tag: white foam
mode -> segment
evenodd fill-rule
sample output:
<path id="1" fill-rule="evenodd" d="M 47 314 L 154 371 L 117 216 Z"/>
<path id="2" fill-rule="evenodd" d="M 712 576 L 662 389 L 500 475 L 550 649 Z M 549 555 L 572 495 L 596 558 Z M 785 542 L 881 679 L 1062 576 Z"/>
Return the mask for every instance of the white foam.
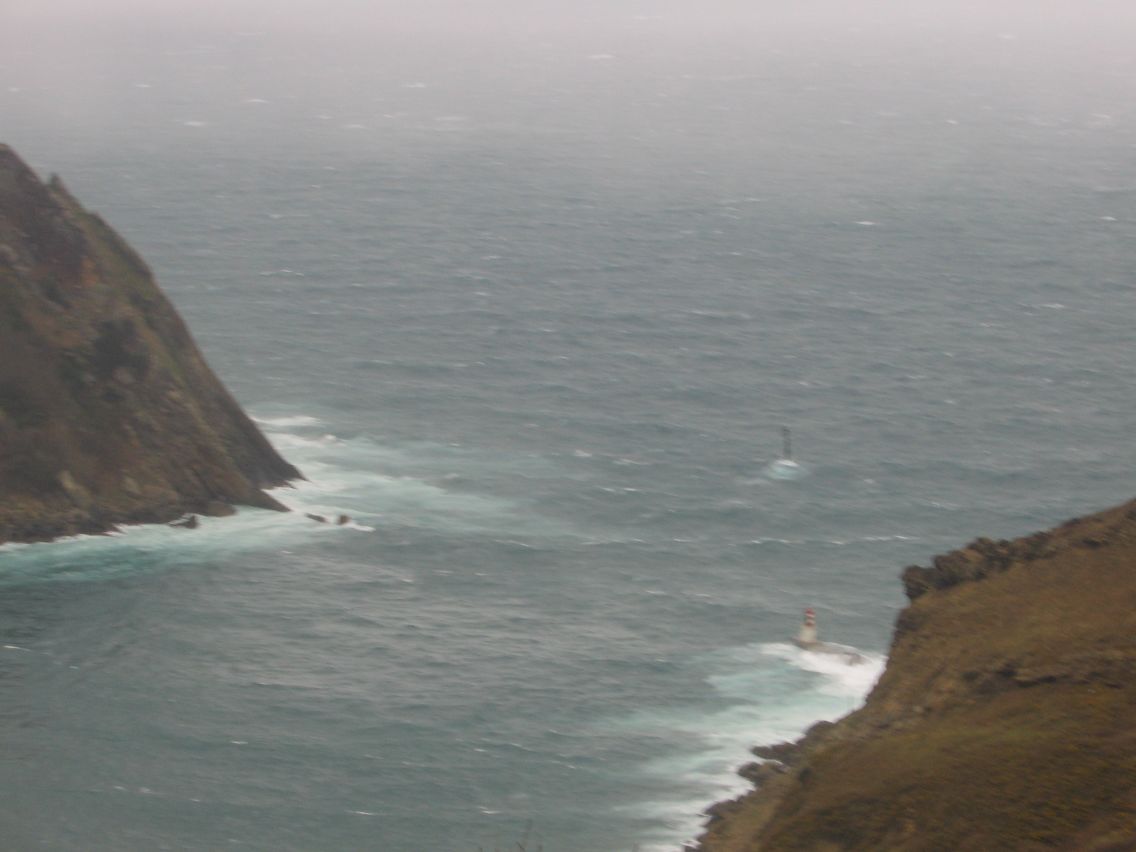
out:
<path id="1" fill-rule="evenodd" d="M 126 525 L 119 527 L 116 535 L 84 535 L 31 544 L 10 553 L 6 558 L 0 582 L 70 582 L 108 579 L 190 563 L 224 554 L 263 548 L 268 539 L 279 545 L 308 537 L 308 527 L 316 526 L 301 515 L 240 506 L 236 514 L 226 518 L 200 517 L 198 527 L 193 530 L 174 528 L 164 524 Z"/>
<path id="2" fill-rule="evenodd" d="M 280 268 L 282 269 L 270 270 L 263 270 L 258 274 L 263 277 L 306 277 L 305 273 L 287 268 Z"/>
<path id="3" fill-rule="evenodd" d="M 329 516 L 347 515 L 355 521 L 337 528 L 369 532 L 375 531 L 371 522 L 381 518 L 384 525 L 489 532 L 511 534 L 516 530 L 517 502 L 467 488 L 455 489 L 451 484 L 476 485 L 478 466 L 491 473 L 499 466 L 456 444 L 443 448 L 433 445 L 402 447 L 385 445 L 364 437 L 342 438 L 331 433 L 313 434 L 313 427 L 327 426 L 317 418 L 305 415 L 260 418 L 260 423 L 274 427 L 267 432 L 271 441 L 307 477 L 273 493 L 276 498 L 294 511 Z M 561 525 L 535 515 L 528 526 L 544 527 L 550 534 Z M 452 468 L 437 470 L 440 459 L 447 466 L 459 463 L 468 472 L 456 475 Z"/>
<path id="4" fill-rule="evenodd" d="M 292 511 L 286 513 L 240 507 L 236 515 L 225 518 L 201 517 L 196 530 L 175 529 L 162 524 L 121 527 L 114 535 L 76 536 L 39 544 L 6 543 L 0 546 L 5 561 L 0 583 L 39 581 L 85 581 L 150 571 L 252 549 L 263 549 L 268 541 L 281 552 L 324 535 L 374 533 L 377 526 L 495 533 L 523 547 L 531 544 L 516 538 L 518 503 L 503 497 L 445 487 L 453 480 L 429 471 L 443 452 L 446 466 L 456 462 L 471 472 L 459 480 L 476 483 L 478 465 L 493 472 L 496 463 L 454 446 L 441 450 L 433 445 L 403 449 L 360 438 L 346 440 L 329 433 L 317 434 L 325 425 L 318 417 L 300 414 L 256 418 L 274 443 L 307 478 L 273 490 L 273 496 Z M 534 515 L 526 528 L 553 534 L 563 531 L 559 523 Z M 330 523 L 317 523 L 305 516 L 310 513 L 328 518 Z M 351 519 L 343 525 L 333 522 L 342 514 Z M 414 471 L 415 476 L 391 471 Z"/>
<path id="5" fill-rule="evenodd" d="M 751 787 L 735 770 L 752 759 L 752 746 L 796 739 L 814 722 L 842 717 L 859 704 L 883 671 L 884 657 L 849 648 L 862 662 L 852 664 L 850 657 L 805 651 L 790 643 L 753 644 L 724 649 L 704 659 L 710 670 L 705 679 L 715 692 L 733 702 L 725 708 L 709 711 L 695 709 L 663 709 L 640 712 L 620 726 L 686 744 L 686 749 L 645 763 L 638 770 L 655 784 L 668 781 L 682 790 L 621 809 L 662 825 L 640 845 L 639 849 L 675 849 L 702 832 L 705 808 L 713 802 L 733 798 Z M 801 673 L 816 675 L 802 681 Z"/>
<path id="6" fill-rule="evenodd" d="M 882 674 L 886 659 L 883 655 L 867 653 L 850 646 L 830 644 L 830 647 L 846 653 L 828 653 L 805 650 L 787 643 L 770 643 L 760 646 L 763 652 L 780 658 L 801 670 L 823 675 L 825 679 L 817 688 L 824 695 L 850 697 L 861 701 Z"/>
<path id="7" fill-rule="evenodd" d="M 316 437 L 307 437 L 290 433 L 273 433 L 270 438 L 274 446 L 283 451 L 302 448 L 321 448 L 340 442 L 336 436 L 327 434 Z"/>
<path id="8" fill-rule="evenodd" d="M 808 476 L 810 471 L 806 466 L 791 459 L 776 459 L 768 464 L 763 470 L 764 475 L 769 479 L 783 481 L 790 481 L 800 479 Z"/>
<path id="9" fill-rule="evenodd" d="M 319 418 L 307 415 L 290 415 L 292 416 L 268 417 L 252 417 L 257 423 L 272 429 L 286 429 L 291 427 L 318 426 L 321 422 Z"/>

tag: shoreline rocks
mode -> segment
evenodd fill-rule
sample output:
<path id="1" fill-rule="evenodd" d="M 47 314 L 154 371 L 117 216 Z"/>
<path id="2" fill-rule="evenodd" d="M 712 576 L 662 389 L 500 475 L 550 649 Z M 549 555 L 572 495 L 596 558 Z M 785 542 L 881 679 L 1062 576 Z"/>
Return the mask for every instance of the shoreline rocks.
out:
<path id="1" fill-rule="evenodd" d="M 752 753 L 763 761 L 741 768 L 757 788 L 731 802 L 715 805 L 693 852 L 883 849 L 889 850 L 1054 848 L 1096 850 L 1128 848 L 1136 834 L 1136 812 L 1130 807 L 1136 763 L 1136 593 L 1136 505 L 1135 501 L 1011 541 L 983 539 L 903 573 L 911 604 L 898 615 L 887 667 L 863 706 L 837 722 L 815 724 L 798 742 L 758 746 Z"/>
<path id="2" fill-rule="evenodd" d="M 176 310 L 157 286 L 147 265 L 102 218 L 82 207 L 56 177 L 43 183 L 9 146 L 0 144 L 0 484 L 0 541 L 44 541 L 67 535 L 105 532 L 120 524 L 169 523 L 188 514 L 219 516 L 241 504 L 286 512 L 286 507 L 264 491 L 303 477 L 280 457 L 209 368 Z"/>

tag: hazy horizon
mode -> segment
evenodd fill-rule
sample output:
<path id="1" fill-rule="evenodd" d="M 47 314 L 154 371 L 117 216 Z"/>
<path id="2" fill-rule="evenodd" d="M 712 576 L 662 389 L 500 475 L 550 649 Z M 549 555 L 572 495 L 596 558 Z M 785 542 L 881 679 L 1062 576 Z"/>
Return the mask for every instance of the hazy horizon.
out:
<path id="1" fill-rule="evenodd" d="M 796 99 L 813 114 L 846 112 L 838 119 L 855 122 L 854 108 L 894 112 L 945 106 L 943 92 L 990 98 L 990 109 L 1018 108 L 1095 115 L 1132 88 L 1136 73 L 1130 45 L 1136 42 L 1136 8 L 1117 2 L 980 3 L 886 2 L 710 2 L 525 3 L 509 0 L 476 3 L 324 2 L 146 3 L 141 1 L 14 0 L 0 14 L 0 140 L 37 145 L 35 127 L 63 135 L 79 127 L 93 146 L 123 121 L 161 115 L 171 105 L 184 104 L 186 122 L 209 125 L 239 104 L 279 109 L 290 103 L 326 101 L 327 113 L 351 128 L 369 128 L 402 108 L 401 87 L 429 87 L 421 100 L 471 121 L 512 121 L 516 107 L 540 115 L 533 128 L 568 122 L 618 139 L 646 123 L 689 121 L 681 114 L 667 115 L 667 100 L 688 80 L 705 76 L 733 82 L 754 93 L 732 92 L 720 109 L 778 110 L 763 98 Z M 876 89 L 879 78 L 890 82 L 895 95 L 882 101 Z M 1129 120 L 1112 109 L 1103 120 Z"/>

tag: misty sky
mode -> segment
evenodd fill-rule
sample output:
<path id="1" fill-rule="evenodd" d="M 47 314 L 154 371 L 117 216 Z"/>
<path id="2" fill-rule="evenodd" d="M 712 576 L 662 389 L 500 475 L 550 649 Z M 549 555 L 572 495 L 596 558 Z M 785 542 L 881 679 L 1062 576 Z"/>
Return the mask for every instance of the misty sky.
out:
<path id="1" fill-rule="evenodd" d="M 1124 0 L 268 0 L 0 0 L 0 140 L 43 146 L 43 140 L 92 134 L 115 123 L 181 121 L 219 126 L 236 121 L 224 111 L 255 103 L 310 103 L 345 126 L 371 125 L 391 111 L 412 108 L 488 121 L 530 121 L 533 127 L 591 119 L 608 134 L 622 125 L 631 133 L 667 115 L 665 97 L 682 94 L 684 77 L 751 78 L 747 96 L 724 105 L 739 111 L 773 109 L 781 122 L 803 120 L 820 109 L 838 119 L 866 91 L 860 112 L 920 109 L 928 99 L 943 99 L 941 119 L 952 118 L 950 97 L 983 97 L 993 104 L 1068 116 L 1104 112 L 1117 121 L 1127 120 L 1136 102 L 1136 3 Z M 672 124 L 717 121 L 713 115 L 668 114 Z M 876 88 L 881 80 L 898 82 L 894 96 Z M 429 80 L 429 93 L 402 89 Z M 740 123 L 721 132 L 751 132 Z"/>
<path id="2" fill-rule="evenodd" d="M 471 34 L 518 27 L 549 32 L 580 27 L 629 24 L 650 25 L 676 31 L 742 27 L 758 29 L 856 29 L 867 31 L 1010 28 L 1032 31 L 1054 29 L 1100 32 L 1102 39 L 1119 27 L 1130 27 L 1136 19 L 1135 5 L 1125 0 L 4 0 L 0 14 L 9 38 L 22 27 L 72 32 L 96 24 L 130 26 L 229 28 L 235 26 L 282 30 L 379 33 L 407 29 Z"/>
<path id="3" fill-rule="evenodd" d="M 0 8 L 0 88 L 23 84 L 32 70 L 50 79 L 53 63 L 81 58 L 88 68 L 83 77 L 97 76 L 104 67 L 122 63 L 121 49 L 162 52 L 194 39 L 243 37 L 250 50 L 269 44 L 310 44 L 354 51 L 379 63 L 384 52 L 410 53 L 444 47 L 467 51 L 496 51 L 476 56 L 469 70 L 503 64 L 510 49 L 566 48 L 591 52 L 653 54 L 660 60 L 722 50 L 782 51 L 829 56 L 885 57 L 890 51 L 942 53 L 944 62 L 965 62 L 969 55 L 1054 52 L 1051 61 L 1085 67 L 1098 62 L 1124 62 L 1136 40 L 1136 4 L 1128 0 L 2 0 Z"/>

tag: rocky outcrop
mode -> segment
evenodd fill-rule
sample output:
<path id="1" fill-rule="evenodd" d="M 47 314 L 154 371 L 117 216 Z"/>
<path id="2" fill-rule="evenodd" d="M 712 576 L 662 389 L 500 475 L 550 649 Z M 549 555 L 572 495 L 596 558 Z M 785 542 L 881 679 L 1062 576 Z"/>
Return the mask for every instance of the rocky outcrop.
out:
<path id="1" fill-rule="evenodd" d="M 815 727 L 798 743 L 754 750 L 763 763 L 744 768 L 758 790 L 714 809 L 699 847 L 704 852 L 768 850 L 1115 850 L 1136 848 L 1136 642 L 1136 506 L 1134 502 L 1013 541 L 978 540 L 923 567 L 907 568 L 903 577 L 911 603 L 899 616 L 886 670 L 862 708 L 839 722 Z"/>
<path id="2" fill-rule="evenodd" d="M 55 177 L 45 185 L 8 147 L 0 144 L 0 542 L 44 540 L 66 534 L 104 531 L 119 523 L 168 522 L 187 513 L 224 514 L 233 503 L 277 509 L 285 508 L 262 490 L 301 477 L 275 451 L 208 367 L 179 316 L 158 288 L 146 264 L 99 216 L 84 209 Z"/>
<path id="3" fill-rule="evenodd" d="M 1051 533 L 1040 532 L 1026 538 L 1015 541 L 1000 540 L 996 541 L 986 538 L 978 538 L 962 549 L 933 558 L 932 567 L 910 566 L 903 571 L 902 579 L 907 597 L 912 601 L 931 589 L 944 589 L 965 582 L 982 579 L 993 574 L 1002 572 L 1015 563 L 1032 561 L 1052 555 Z M 1079 521 L 1075 520 L 1068 523 L 1075 524 Z"/>

